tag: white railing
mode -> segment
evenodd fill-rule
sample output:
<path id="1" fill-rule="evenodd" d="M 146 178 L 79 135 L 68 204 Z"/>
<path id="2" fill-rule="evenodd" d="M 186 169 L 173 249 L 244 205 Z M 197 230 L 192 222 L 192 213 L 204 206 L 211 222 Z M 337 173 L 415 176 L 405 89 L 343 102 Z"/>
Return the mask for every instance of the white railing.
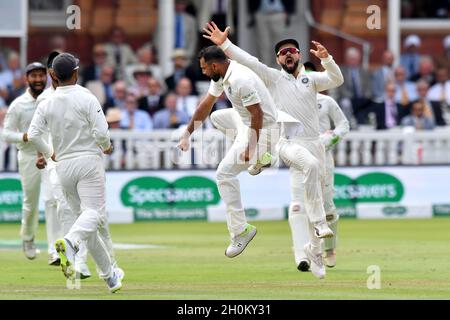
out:
<path id="1" fill-rule="evenodd" d="M 176 147 L 180 131 L 174 130 L 158 130 L 147 132 L 136 132 L 121 130 L 111 130 L 111 138 L 115 147 L 114 153 L 105 159 L 106 168 L 110 170 L 172 169 L 190 169 L 194 168 L 207 169 L 215 169 L 230 145 L 222 133 L 214 129 L 207 129 L 202 131 L 196 131 L 191 140 L 191 152 L 181 152 Z M 450 128 L 446 127 L 428 131 L 414 132 L 410 130 L 398 129 L 379 131 L 369 130 L 351 131 L 345 138 L 334 150 L 336 165 L 341 166 L 399 165 L 436 164 L 450 164 Z M 15 147 L 11 147 L 8 155 L 9 159 L 6 171 L 17 171 L 17 153 Z M 0 171 L 5 167 L 5 156 L 0 156 Z M 6 146 L 0 139 L 0 150 L 4 150 Z"/>

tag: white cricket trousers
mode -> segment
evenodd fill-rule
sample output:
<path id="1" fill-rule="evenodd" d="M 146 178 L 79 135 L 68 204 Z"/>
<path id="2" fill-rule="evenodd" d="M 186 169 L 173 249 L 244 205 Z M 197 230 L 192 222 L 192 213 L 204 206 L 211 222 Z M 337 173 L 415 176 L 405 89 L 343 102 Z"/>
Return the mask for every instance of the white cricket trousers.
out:
<path id="1" fill-rule="evenodd" d="M 43 191 L 45 210 L 46 229 L 48 246 L 48 253 L 56 253 L 54 246 L 54 242 L 63 235 L 58 211 L 58 202 L 53 189 L 51 181 L 56 173 L 47 168 L 41 170 L 36 167 L 37 153 L 30 153 L 19 151 L 18 152 L 18 164 L 23 193 L 22 220 L 20 234 L 23 241 L 28 241 L 34 238 L 37 230 L 39 217 L 39 199 L 42 182 L 43 186 Z"/>
<path id="2" fill-rule="evenodd" d="M 233 129 L 237 130 L 235 140 L 217 168 L 216 175 L 217 184 L 219 192 L 226 206 L 227 224 L 231 237 L 235 237 L 244 231 L 247 224 L 247 220 L 245 214 L 240 192 L 240 184 L 237 175 L 241 172 L 245 170 L 258 159 L 266 152 L 270 152 L 276 160 L 276 146 L 279 136 L 279 126 L 276 122 L 270 126 L 261 129 L 256 152 L 250 162 L 245 162 L 240 159 L 240 154 L 245 151 L 248 144 L 248 137 L 250 128 L 244 125 L 235 110 L 230 108 L 216 111 L 211 114 L 211 121 L 218 129 L 225 133 L 225 129 L 229 133 L 228 129 Z"/>
<path id="3" fill-rule="evenodd" d="M 57 171 L 63 190 L 64 195 L 71 209 L 70 213 L 62 218 L 64 226 L 71 225 L 69 232 L 65 236 L 77 250 L 84 241 L 98 268 L 100 277 L 107 278 L 111 276 L 112 272 L 111 259 L 106 246 L 99 236 L 99 229 L 107 225 L 107 219 L 105 205 L 105 173 L 103 160 L 100 156 L 92 155 L 88 155 L 60 161 L 57 166 Z"/>
<path id="4" fill-rule="evenodd" d="M 294 252 L 296 264 L 298 264 L 301 260 L 306 259 L 306 255 L 303 249 L 304 245 L 309 242 L 309 240 L 312 234 L 312 230 L 310 230 L 309 221 L 305 205 L 305 185 L 297 183 L 304 180 L 301 172 L 291 179 L 297 179 L 297 181 L 291 181 L 291 184 L 295 184 L 297 186 L 291 188 L 292 192 L 296 192 L 296 202 L 292 202 L 289 209 L 289 220 L 293 242 Z M 338 216 L 336 210 L 333 199 L 334 193 L 334 161 L 332 151 L 327 151 L 325 154 L 325 169 L 323 199 L 325 212 L 327 221 L 334 234 L 333 238 L 328 238 L 323 241 L 325 251 L 336 247 L 337 225 Z"/>
<path id="5" fill-rule="evenodd" d="M 317 238 L 313 230 L 313 224 L 326 221 L 323 199 L 324 185 L 324 175 L 325 149 L 319 138 L 299 138 L 287 139 L 282 137 L 279 144 L 280 146 L 279 150 L 280 158 L 290 167 L 291 201 L 289 212 L 289 222 L 294 244 L 294 251 L 296 258 L 296 263 L 299 263 L 301 259 L 306 258 L 303 249 L 303 245 L 310 242 L 314 251 L 319 252 L 321 249 L 321 240 Z"/>

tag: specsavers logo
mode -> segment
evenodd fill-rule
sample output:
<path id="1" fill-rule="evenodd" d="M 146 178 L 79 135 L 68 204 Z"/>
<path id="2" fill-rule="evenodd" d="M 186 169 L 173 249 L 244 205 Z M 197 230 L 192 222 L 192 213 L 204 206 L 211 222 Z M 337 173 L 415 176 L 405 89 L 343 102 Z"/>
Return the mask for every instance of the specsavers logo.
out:
<path id="1" fill-rule="evenodd" d="M 375 172 L 371 173 L 365 174 L 354 179 L 342 174 L 335 174 L 335 190 L 334 199 L 337 206 L 345 206 L 358 203 L 366 203 L 397 202 L 401 200 L 404 194 L 404 187 L 398 179 L 392 175 L 379 172 Z"/>
<path id="2" fill-rule="evenodd" d="M 178 179 L 172 182 L 170 182 L 158 177 L 143 177 L 132 180 L 125 185 L 121 192 L 121 197 L 122 203 L 126 206 L 136 208 L 200 208 L 216 204 L 220 201 L 220 196 L 216 186 L 215 182 L 207 178 L 199 176 L 186 176 Z"/>
<path id="3" fill-rule="evenodd" d="M 21 183 L 19 179 L 7 178 L 5 179 L 0 179 L 0 210 L 21 210 L 23 196 L 22 193 Z"/>

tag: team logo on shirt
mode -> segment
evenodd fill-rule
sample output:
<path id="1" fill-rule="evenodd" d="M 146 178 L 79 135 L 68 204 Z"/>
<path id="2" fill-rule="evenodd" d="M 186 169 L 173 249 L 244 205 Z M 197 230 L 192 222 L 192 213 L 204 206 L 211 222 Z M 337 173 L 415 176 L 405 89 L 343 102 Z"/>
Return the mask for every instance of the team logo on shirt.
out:
<path id="1" fill-rule="evenodd" d="M 306 76 L 305 78 L 301 78 L 303 79 L 301 80 L 303 84 L 307 84 L 309 81 L 309 80 Z"/>
<path id="2" fill-rule="evenodd" d="M 230 94 L 231 96 L 232 92 L 232 89 L 230 85 L 228 88 L 229 95 Z"/>
<path id="3" fill-rule="evenodd" d="M 322 106 L 319 102 L 318 107 L 319 111 L 322 107 Z"/>

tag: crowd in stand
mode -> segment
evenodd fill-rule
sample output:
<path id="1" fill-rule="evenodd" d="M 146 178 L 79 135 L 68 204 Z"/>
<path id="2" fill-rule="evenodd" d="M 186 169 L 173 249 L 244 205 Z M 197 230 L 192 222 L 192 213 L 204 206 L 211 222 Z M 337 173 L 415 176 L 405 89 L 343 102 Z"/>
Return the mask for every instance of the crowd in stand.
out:
<path id="1" fill-rule="evenodd" d="M 391 51 L 385 51 L 382 57 L 383 65 L 372 71 L 363 68 L 361 62 L 361 52 L 357 48 L 351 47 L 346 50 L 344 64 L 340 66 L 344 76 L 344 85 L 328 93 L 336 99 L 351 123 L 352 129 L 357 129 L 362 125 L 370 126 L 378 130 L 382 130 L 402 126 L 412 126 L 419 130 L 428 130 L 440 126 L 450 125 L 450 80 L 449 76 L 450 64 L 450 36 L 445 37 L 442 43 L 445 55 L 434 59 L 430 56 L 419 54 L 421 39 L 416 35 L 410 35 L 405 38 L 403 45 L 404 49 L 400 57 L 395 57 Z"/>

